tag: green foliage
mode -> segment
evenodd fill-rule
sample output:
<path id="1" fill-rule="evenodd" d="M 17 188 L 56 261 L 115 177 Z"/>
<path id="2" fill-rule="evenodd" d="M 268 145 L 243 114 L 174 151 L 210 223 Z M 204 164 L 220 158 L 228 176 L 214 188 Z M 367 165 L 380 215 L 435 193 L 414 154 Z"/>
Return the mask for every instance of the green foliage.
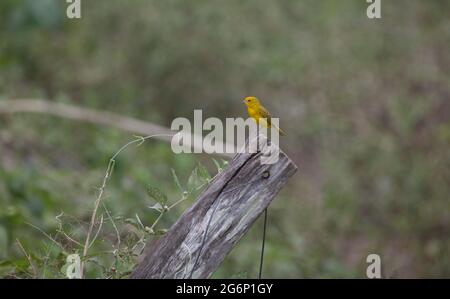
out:
<path id="1" fill-rule="evenodd" d="M 166 213 L 194 195 L 205 186 L 205 182 L 197 177 L 198 166 L 190 174 L 190 178 L 196 177 L 195 181 L 191 178 L 192 191 L 188 192 L 182 191 L 177 200 L 170 204 L 168 202 L 168 196 L 157 187 L 148 187 L 148 194 L 152 199 L 157 201 L 156 205 L 149 207 L 158 211 L 159 215 L 153 222 L 151 226 L 146 226 L 137 213 L 132 219 L 120 216 L 113 217 L 104 205 L 104 212 L 99 218 L 99 222 L 96 227 L 97 232 L 91 244 L 95 246 L 85 260 L 87 277 L 108 278 L 123 278 L 129 275 L 135 266 L 138 258 L 142 253 L 148 238 L 155 237 L 166 233 L 168 229 L 155 227 Z M 40 242 L 45 250 L 28 253 L 18 239 L 16 244 L 25 256 L 20 258 L 3 260 L 0 264 L 0 274 L 4 277 L 45 278 L 65 278 L 67 269 L 71 263 L 66 261 L 68 255 L 75 253 L 80 255 L 83 249 L 83 244 L 75 239 L 80 238 L 86 238 L 85 231 L 80 232 L 84 225 L 81 220 L 70 217 L 63 212 L 55 217 L 58 227 L 55 233 L 49 233 L 31 223 L 30 226 L 37 230 L 44 239 Z M 4 246 L 5 252 L 7 252 L 7 231 L 0 227 L 0 245 Z M 179 184 L 175 171 L 172 169 L 175 184 Z M 109 220 L 113 227 L 108 229 L 103 228 Z M 199 172 L 204 175 L 209 174 L 205 168 Z M 115 229 L 116 238 L 110 238 Z M 75 220 L 76 225 L 72 224 Z"/>
<path id="2" fill-rule="evenodd" d="M 150 187 L 152 186 L 148 187 L 148 194 L 159 203 L 162 205 L 165 205 L 167 201 L 167 195 L 166 195 L 157 188 L 155 187 Z"/>

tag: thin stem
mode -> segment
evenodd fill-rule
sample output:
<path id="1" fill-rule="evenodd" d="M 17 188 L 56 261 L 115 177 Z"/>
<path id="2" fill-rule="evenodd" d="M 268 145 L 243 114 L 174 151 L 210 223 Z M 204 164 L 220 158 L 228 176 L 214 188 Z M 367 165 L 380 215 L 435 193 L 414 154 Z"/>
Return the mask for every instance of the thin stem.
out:
<path id="1" fill-rule="evenodd" d="M 103 202 L 103 207 L 107 215 L 111 222 L 116 233 L 117 238 L 117 242 L 116 249 L 120 249 L 121 240 L 119 231 L 116 224 L 111 215 L 105 204 Z"/>
<path id="2" fill-rule="evenodd" d="M 83 244 L 82 244 L 69 236 L 67 233 L 62 230 L 59 229 L 56 231 L 64 235 L 64 237 L 65 237 L 70 241 L 81 247 L 83 247 Z"/>
<path id="3" fill-rule="evenodd" d="M 64 247 L 48 234 L 40 228 L 35 225 L 31 223 L 25 222 L 26 224 L 31 226 L 39 231 L 43 234 L 55 244 L 59 246 L 64 252 Z"/>
<path id="4" fill-rule="evenodd" d="M 30 265 L 33 270 L 34 276 L 34 278 L 37 278 L 37 270 L 32 262 L 31 256 L 27 253 L 25 249 L 19 240 L 20 239 L 16 239 L 16 241 L 19 247 L 27 259 Z"/>
<path id="5" fill-rule="evenodd" d="M 186 200 L 187 200 L 188 196 L 183 196 L 182 198 L 171 205 L 167 208 L 169 210 L 173 208 L 182 202 Z"/>
<path id="6" fill-rule="evenodd" d="M 137 147 L 141 145 L 147 140 L 154 137 L 169 136 L 174 136 L 174 134 L 157 134 L 144 137 L 139 136 L 134 140 L 129 142 L 123 146 L 114 154 L 110 160 L 101 186 L 99 190 L 99 193 L 95 201 L 95 205 L 91 217 L 89 228 L 84 245 L 83 253 L 83 257 L 81 265 L 81 277 L 84 278 L 84 273 L 85 259 L 88 253 L 89 248 L 91 243 L 91 237 L 95 224 L 98 209 L 103 198 L 103 196 L 107 183 L 111 176 L 114 168 L 115 162 L 115 158 L 123 151 L 129 146 L 137 143 Z"/>
<path id="7" fill-rule="evenodd" d="M 163 210 L 155 221 L 150 228 L 150 231 L 153 231 L 154 229 L 154 228 L 159 221 L 163 216 L 165 213 L 165 211 Z"/>

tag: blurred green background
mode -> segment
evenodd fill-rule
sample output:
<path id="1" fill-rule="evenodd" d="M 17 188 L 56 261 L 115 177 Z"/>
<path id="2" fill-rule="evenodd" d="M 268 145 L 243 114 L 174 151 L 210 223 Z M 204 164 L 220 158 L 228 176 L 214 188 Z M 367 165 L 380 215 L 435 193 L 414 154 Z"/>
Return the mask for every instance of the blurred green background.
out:
<path id="1" fill-rule="evenodd" d="M 246 1 L 114 0 L 82 1 L 82 19 L 70 20 L 65 17 L 66 3 L 61 0 L 1 0 L 0 5 L 0 101 L 15 99 L 44 99 L 128 116 L 169 127 L 174 117 L 192 117 L 194 109 L 203 109 L 204 117 L 245 117 L 246 113 L 241 101 L 244 96 L 255 95 L 279 118 L 288 136 L 281 140 L 282 146 L 300 168 L 270 207 L 264 276 L 268 278 L 314 278 L 365 277 L 368 253 L 381 255 L 383 277 L 450 277 L 449 241 L 450 223 L 450 1 L 382 1 L 382 20 L 368 20 L 365 0 Z M 109 158 L 134 136 L 115 129 L 37 114 L 0 114 L 0 277 L 64 277 L 65 255 L 80 251 L 80 247 L 64 238 L 58 230 L 60 221 L 73 238 L 82 241 Z M 148 185 L 159 186 L 173 203 L 180 197 L 170 171 L 174 168 L 183 185 L 200 161 L 214 174 L 215 170 L 211 157 L 204 155 L 173 155 L 169 144 L 150 140 L 140 147 L 129 149 L 118 157 L 114 173 L 106 191 L 105 204 L 117 222 L 123 240 L 121 253 L 113 252 L 115 233 L 111 222 L 106 222 L 91 250 L 87 277 L 125 277 L 137 260 L 128 250 L 142 234 L 136 222 L 136 213 L 146 227 L 159 215 L 146 207 L 155 202 L 146 192 Z M 257 277 L 262 227 L 260 219 L 226 259 L 214 278 Z M 163 217 L 157 228 L 167 229 L 194 200 L 194 196 Z M 17 241 L 21 243 L 36 268 L 31 267 Z M 30 223 L 57 240 L 57 245 Z"/>

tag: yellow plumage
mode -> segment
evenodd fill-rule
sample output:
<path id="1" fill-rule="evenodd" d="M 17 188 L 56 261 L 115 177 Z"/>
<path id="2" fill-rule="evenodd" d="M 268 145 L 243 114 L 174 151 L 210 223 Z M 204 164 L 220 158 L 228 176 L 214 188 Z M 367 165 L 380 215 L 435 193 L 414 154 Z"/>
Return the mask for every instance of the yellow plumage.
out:
<path id="1" fill-rule="evenodd" d="M 264 107 L 256 97 L 247 97 L 243 100 L 246 105 L 249 116 L 255 120 L 257 124 L 260 124 L 268 128 L 272 128 L 271 116 L 267 109 Z M 273 127 L 278 130 L 279 134 L 283 136 L 287 135 L 286 134 L 282 129 L 278 127 L 273 124 Z"/>

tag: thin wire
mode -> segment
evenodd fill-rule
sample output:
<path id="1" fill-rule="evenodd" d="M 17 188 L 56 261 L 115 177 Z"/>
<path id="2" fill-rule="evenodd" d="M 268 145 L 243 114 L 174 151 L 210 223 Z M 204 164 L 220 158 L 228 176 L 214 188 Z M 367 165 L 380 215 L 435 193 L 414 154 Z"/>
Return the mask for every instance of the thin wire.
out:
<path id="1" fill-rule="evenodd" d="M 259 279 L 263 278 L 262 277 L 263 262 L 264 258 L 265 244 L 266 235 L 267 221 L 267 207 L 264 212 L 264 216 L 263 233 L 262 243 L 261 252 L 260 262 L 259 275 Z"/>

